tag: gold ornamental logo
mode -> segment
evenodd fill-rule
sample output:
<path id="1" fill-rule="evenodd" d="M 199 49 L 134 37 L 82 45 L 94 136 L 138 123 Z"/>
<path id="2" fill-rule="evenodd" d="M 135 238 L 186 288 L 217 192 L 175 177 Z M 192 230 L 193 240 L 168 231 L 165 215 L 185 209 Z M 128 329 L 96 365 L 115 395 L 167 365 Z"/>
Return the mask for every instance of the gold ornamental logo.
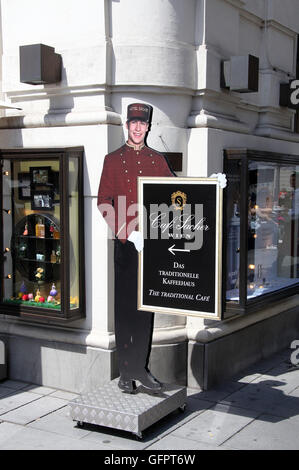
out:
<path id="1" fill-rule="evenodd" d="M 177 192 L 172 193 L 171 198 L 172 205 L 174 206 L 175 210 L 181 210 L 181 212 L 186 204 L 187 199 L 187 195 L 184 193 L 180 191 L 175 191 Z"/>

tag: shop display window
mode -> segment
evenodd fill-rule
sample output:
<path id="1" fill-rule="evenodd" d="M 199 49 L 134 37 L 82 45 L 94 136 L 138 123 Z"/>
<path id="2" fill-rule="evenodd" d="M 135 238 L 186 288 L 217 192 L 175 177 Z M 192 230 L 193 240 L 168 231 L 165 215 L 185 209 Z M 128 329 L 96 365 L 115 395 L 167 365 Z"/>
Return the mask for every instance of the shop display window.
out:
<path id="1" fill-rule="evenodd" d="M 3 253 L 0 313 L 28 316 L 32 318 L 62 320 L 72 319 L 84 316 L 84 256 L 82 186 L 82 149 L 55 149 L 51 150 L 1 150 L 1 167 L 2 171 L 1 190 L 2 221 L 1 244 Z"/>
<path id="2" fill-rule="evenodd" d="M 270 301 L 288 296 L 298 292 L 299 280 L 299 168 L 298 157 L 273 153 L 248 150 L 226 150 L 225 155 L 224 171 L 227 175 L 228 183 L 226 194 L 225 214 L 226 234 L 224 242 L 226 246 L 225 273 L 225 298 L 227 311 L 249 312 Z"/>

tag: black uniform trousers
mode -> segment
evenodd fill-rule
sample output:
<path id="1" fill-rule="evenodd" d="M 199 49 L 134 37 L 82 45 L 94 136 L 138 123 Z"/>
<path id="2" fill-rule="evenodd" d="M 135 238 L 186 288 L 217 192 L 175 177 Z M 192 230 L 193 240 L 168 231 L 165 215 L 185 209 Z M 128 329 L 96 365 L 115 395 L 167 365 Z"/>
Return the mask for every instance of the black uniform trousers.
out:
<path id="1" fill-rule="evenodd" d="M 137 311 L 137 291 L 138 287 L 137 283 L 138 269 L 138 253 L 133 243 L 129 241 L 123 243 L 116 239 L 114 249 L 115 283 L 115 335 L 118 359 L 119 370 L 122 380 L 128 380 L 136 378 L 147 368 L 151 348 L 154 316 L 153 312 Z"/>

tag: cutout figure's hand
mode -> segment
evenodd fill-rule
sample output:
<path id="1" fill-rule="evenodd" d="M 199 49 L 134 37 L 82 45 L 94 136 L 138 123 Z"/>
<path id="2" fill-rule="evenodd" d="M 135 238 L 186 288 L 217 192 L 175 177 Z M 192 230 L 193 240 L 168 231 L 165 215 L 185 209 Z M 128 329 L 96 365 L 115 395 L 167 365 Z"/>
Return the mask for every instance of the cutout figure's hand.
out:
<path id="1" fill-rule="evenodd" d="M 135 247 L 138 252 L 142 251 L 144 244 L 143 236 L 142 236 L 141 232 L 137 231 L 134 231 L 129 235 L 128 240 L 129 241 L 133 243 Z"/>
<path id="2" fill-rule="evenodd" d="M 224 189 L 227 185 L 227 179 L 225 174 L 221 173 L 214 173 L 209 177 L 217 178 L 221 188 Z"/>

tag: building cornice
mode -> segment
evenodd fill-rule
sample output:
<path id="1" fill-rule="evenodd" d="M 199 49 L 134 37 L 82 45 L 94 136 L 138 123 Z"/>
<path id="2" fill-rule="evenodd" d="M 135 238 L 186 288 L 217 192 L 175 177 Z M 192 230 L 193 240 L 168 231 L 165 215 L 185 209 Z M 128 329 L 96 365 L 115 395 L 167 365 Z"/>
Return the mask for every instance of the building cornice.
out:
<path id="1" fill-rule="evenodd" d="M 194 114 L 189 115 L 187 121 L 187 126 L 191 128 L 214 128 L 233 132 L 244 133 L 249 134 L 250 130 L 249 126 L 236 119 L 232 119 L 219 115 L 213 114 L 213 115 L 206 112 L 201 112 Z"/>
<path id="2" fill-rule="evenodd" d="M 276 127 L 265 124 L 266 125 L 261 125 L 256 128 L 254 132 L 254 134 L 258 136 L 265 137 L 273 139 L 284 140 L 290 142 L 299 142 L 299 133 L 289 132 L 278 127 Z"/>
<path id="3" fill-rule="evenodd" d="M 57 326 L 33 323 L 12 318 L 11 316 L 0 315 L 0 332 L 5 335 L 20 336 L 44 341 L 80 345 L 88 347 L 94 347 L 110 350 L 115 348 L 115 338 L 113 333 L 103 331 L 91 330 L 91 331 L 69 327 L 65 328 Z"/>
<path id="4" fill-rule="evenodd" d="M 122 120 L 119 114 L 111 111 L 103 110 L 102 111 L 74 112 L 41 114 L 29 114 L 22 116 L 9 116 L 0 118 L 0 129 L 38 128 L 43 127 L 79 126 L 86 125 L 111 124 L 112 125 L 122 125 Z"/>
<path id="5" fill-rule="evenodd" d="M 246 10 L 242 10 L 240 13 L 240 17 L 252 23 L 261 28 L 264 26 L 264 22 L 263 18 L 260 17 Z"/>
<path id="6" fill-rule="evenodd" d="M 12 318 L 7 316 L 0 317 L 0 330 L 2 334 L 7 335 L 20 336 L 43 341 L 47 341 L 60 343 L 73 344 L 107 350 L 115 349 L 115 336 L 113 332 L 109 332 L 94 330 L 89 331 L 70 327 L 62 327 L 56 326 L 35 324 L 30 322 Z M 153 338 L 153 345 L 175 343 L 187 341 L 187 332 L 185 326 L 173 326 L 154 329 Z"/>
<path id="7" fill-rule="evenodd" d="M 218 322 L 214 321 L 201 330 L 193 326 L 187 326 L 188 339 L 191 341 L 203 343 L 208 343 L 216 339 L 251 326 L 269 318 L 273 317 L 280 314 L 286 314 L 289 312 L 293 312 L 298 310 L 298 306 L 299 296 L 297 295 L 274 304 L 255 313 L 251 313 L 250 315 L 245 315 L 235 316 L 230 319 Z"/>
<path id="8" fill-rule="evenodd" d="M 225 2 L 230 4 L 236 8 L 241 9 L 243 9 L 245 7 L 246 3 L 244 0 L 222 0 Z"/>
<path id="9" fill-rule="evenodd" d="M 264 22 L 264 25 L 266 25 L 266 28 L 272 28 L 278 30 L 278 31 L 290 36 L 293 39 L 297 38 L 297 33 L 289 28 L 276 21 L 276 20 L 271 19 Z"/>

